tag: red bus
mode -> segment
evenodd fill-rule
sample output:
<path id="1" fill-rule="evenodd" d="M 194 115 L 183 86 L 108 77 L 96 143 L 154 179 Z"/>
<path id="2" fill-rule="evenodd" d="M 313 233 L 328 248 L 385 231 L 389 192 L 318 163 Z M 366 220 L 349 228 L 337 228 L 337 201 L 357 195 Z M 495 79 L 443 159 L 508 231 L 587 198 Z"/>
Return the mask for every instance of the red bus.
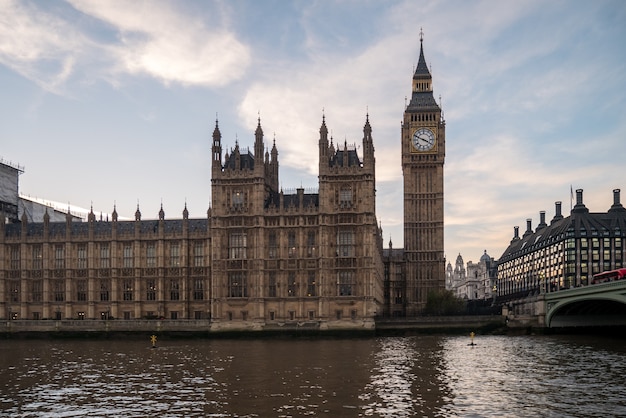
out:
<path id="1" fill-rule="evenodd" d="M 626 279 L 626 268 L 622 268 L 613 270 L 600 273 L 593 276 L 591 284 L 596 284 Z"/>

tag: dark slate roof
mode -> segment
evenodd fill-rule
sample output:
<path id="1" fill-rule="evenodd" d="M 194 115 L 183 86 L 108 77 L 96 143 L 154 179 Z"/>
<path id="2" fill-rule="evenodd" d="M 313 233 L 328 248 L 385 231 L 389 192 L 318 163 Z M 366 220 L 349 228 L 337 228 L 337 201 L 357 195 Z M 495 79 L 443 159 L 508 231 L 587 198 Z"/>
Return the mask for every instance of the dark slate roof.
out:
<path id="1" fill-rule="evenodd" d="M 332 156 L 329 162 L 330 167 L 338 166 L 342 167 L 361 166 L 361 162 L 355 149 L 351 149 L 349 150 L 337 150 L 334 156 Z"/>
<path id="2" fill-rule="evenodd" d="M 432 91 L 428 92 L 413 92 L 411 100 L 407 107 L 406 111 L 410 112 L 427 111 L 436 111 L 440 110 L 440 109 L 433 95 Z"/>
<path id="3" fill-rule="evenodd" d="M 319 194 L 315 193 L 310 194 L 302 194 L 303 203 L 303 207 L 312 207 L 319 208 Z M 299 194 L 283 194 L 283 208 L 295 207 L 299 207 Z M 274 207 L 278 208 L 280 205 L 280 193 L 275 192 L 271 192 L 264 206 L 266 209 L 270 207 Z"/>
<path id="4" fill-rule="evenodd" d="M 410 112 L 425 111 L 438 111 L 440 109 L 431 91 L 429 92 L 413 92 L 411 99 L 406 111 Z M 430 80 L 432 78 L 425 60 L 423 50 L 423 45 L 420 45 L 420 54 L 418 62 L 413 78 L 415 80 Z"/>
<path id="5" fill-rule="evenodd" d="M 383 257 L 386 258 L 390 257 L 396 259 L 403 258 L 404 256 L 404 249 L 402 248 L 393 248 L 391 249 L 387 248 L 383 248 Z"/>
<path id="6" fill-rule="evenodd" d="M 570 216 L 551 222 L 548 226 L 512 241 L 500 258 L 499 262 L 507 261 L 526 253 L 532 252 L 538 249 L 563 240 L 567 238 L 594 237 L 602 238 L 619 236 L 626 237 L 626 210 L 611 210 L 606 213 L 590 213 L 586 208 L 577 210 L 575 208 Z"/>
<path id="7" fill-rule="evenodd" d="M 241 169 L 248 169 L 253 170 L 255 161 L 254 156 L 249 150 L 248 152 L 240 155 L 240 165 Z M 224 168 L 235 169 L 235 159 L 236 161 L 235 151 L 229 155 L 228 161 L 225 161 Z"/>
<path id="8" fill-rule="evenodd" d="M 94 232 L 95 236 L 111 234 L 114 223 L 109 221 L 97 221 L 93 223 Z M 65 236 L 66 232 L 66 222 L 49 222 L 49 237 Z M 208 219 L 188 219 L 189 232 L 195 231 L 206 232 L 208 229 Z M 183 219 L 175 220 L 164 220 L 164 228 L 166 233 L 182 233 Z M 143 220 L 139 221 L 141 234 L 157 232 L 159 220 Z M 71 222 L 71 235 L 87 235 L 89 231 L 89 222 Z M 118 234 L 130 234 L 134 233 L 136 221 L 117 221 Z M 30 236 L 43 236 L 44 223 L 27 223 L 27 234 Z M 20 236 L 22 225 L 18 223 L 5 225 L 5 236 Z"/>
<path id="9" fill-rule="evenodd" d="M 420 53 L 417 66 L 413 78 L 416 79 L 426 79 L 426 78 L 430 79 L 431 77 L 428 67 L 426 63 L 423 51 L 423 45 L 421 42 L 420 47 Z"/>

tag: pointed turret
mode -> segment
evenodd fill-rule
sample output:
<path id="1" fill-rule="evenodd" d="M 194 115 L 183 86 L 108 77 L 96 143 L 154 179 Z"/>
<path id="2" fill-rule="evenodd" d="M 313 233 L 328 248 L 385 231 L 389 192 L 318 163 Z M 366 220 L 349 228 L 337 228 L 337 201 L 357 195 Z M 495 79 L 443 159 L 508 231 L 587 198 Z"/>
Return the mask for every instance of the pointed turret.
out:
<path id="1" fill-rule="evenodd" d="M 271 157 L 270 164 L 270 186 L 273 191 L 278 191 L 279 179 L 279 172 L 278 153 L 276 145 L 276 141 L 274 137 L 273 145 L 270 153 Z"/>
<path id="2" fill-rule="evenodd" d="M 319 143 L 319 174 L 323 173 L 328 167 L 329 150 L 328 134 L 328 130 L 325 121 L 325 115 L 323 112 L 322 117 L 322 123 L 319 132 L 320 132 Z"/>
<path id="3" fill-rule="evenodd" d="M 135 214 L 135 219 L 136 221 L 140 221 L 141 219 L 141 214 L 139 206 L 139 204 L 137 204 L 137 208 Z"/>
<path id="4" fill-rule="evenodd" d="M 363 131 L 364 132 L 363 143 L 363 158 L 364 166 L 369 169 L 374 170 L 375 166 L 374 147 L 373 145 L 372 130 L 369 120 L 369 112 L 366 115 L 366 120 Z"/>
<path id="5" fill-rule="evenodd" d="M 134 228 L 135 237 L 139 237 L 140 236 L 141 226 L 141 214 L 139 206 L 139 203 L 137 203 L 137 208 L 135 213 L 135 217 Z"/>
<path id="6" fill-rule="evenodd" d="M 423 45 L 423 33 L 424 32 L 420 31 L 420 53 L 417 66 L 413 78 L 413 91 L 432 91 L 432 77 L 429 70 L 424 56 Z"/>
<path id="7" fill-rule="evenodd" d="M 263 158 L 264 145 L 263 140 L 263 132 L 260 121 L 260 115 L 258 118 L 258 123 L 255 131 L 255 135 L 254 156 L 256 161 L 258 161 L 260 167 Z"/>
<path id="8" fill-rule="evenodd" d="M 161 205 L 160 210 L 158 214 L 159 218 L 161 221 L 165 219 L 165 215 L 163 207 L 163 206 L 162 202 Z"/>
<path id="9" fill-rule="evenodd" d="M 231 153 L 231 158 L 234 158 L 234 169 L 236 170 L 240 170 L 241 168 L 241 155 L 238 140 L 236 140 L 235 147 L 233 151 Z"/>
<path id="10" fill-rule="evenodd" d="M 213 133 L 212 156 L 212 170 L 214 175 L 222 170 L 222 157 L 221 134 L 218 124 L 218 120 L 216 118 L 215 127 Z"/>
<path id="11" fill-rule="evenodd" d="M 90 211 L 88 215 L 88 221 L 93 223 L 94 222 L 96 221 L 96 216 L 93 210 L 93 203 L 90 208 Z"/>
<path id="12" fill-rule="evenodd" d="M 432 77 L 425 60 L 423 46 L 423 32 L 420 32 L 420 53 L 417 66 L 412 79 L 412 96 L 409 104 L 406 109 L 409 111 L 438 111 L 441 110 L 433 96 Z"/>

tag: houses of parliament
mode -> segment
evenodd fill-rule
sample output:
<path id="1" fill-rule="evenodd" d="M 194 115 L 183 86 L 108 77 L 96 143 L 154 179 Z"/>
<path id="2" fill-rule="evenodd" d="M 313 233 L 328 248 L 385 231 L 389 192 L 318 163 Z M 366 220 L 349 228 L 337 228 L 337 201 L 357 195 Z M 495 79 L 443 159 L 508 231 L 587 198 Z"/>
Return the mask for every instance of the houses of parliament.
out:
<path id="1" fill-rule="evenodd" d="M 400 139 L 403 177 L 404 248 L 385 247 L 376 213 L 376 166 L 373 131 L 368 114 L 364 118 L 361 156 L 356 147 L 332 142 L 325 114 L 321 118 L 318 146 L 319 159 L 318 190 L 314 193 L 300 188 L 289 194 L 279 188 L 279 162 L 276 144 L 267 146 L 260 117 L 251 148 L 222 149 L 222 133 L 217 120 L 209 144 L 211 159 L 211 203 L 206 218 L 190 219 L 185 206 L 181 215 L 169 220 L 161 207 L 157 219 L 144 219 L 138 205 L 134 220 L 120 220 L 114 207 L 110 220 L 98 220 L 92 209 L 84 222 L 69 213 L 62 215 L 46 208 L 40 220 L 31 218 L 27 210 L 21 210 L 16 184 L 21 168 L 3 164 L 0 216 L 0 318 L 15 320 L 135 320 L 140 319 L 203 320 L 211 330 L 266 330 L 296 325 L 316 329 L 373 329 L 376 317 L 389 316 L 409 317 L 422 314 L 430 291 L 445 288 L 443 228 L 443 171 L 445 152 L 445 124 L 440 107 L 433 97 L 433 85 L 420 38 L 420 54 L 411 85 L 411 98 L 404 111 Z"/>

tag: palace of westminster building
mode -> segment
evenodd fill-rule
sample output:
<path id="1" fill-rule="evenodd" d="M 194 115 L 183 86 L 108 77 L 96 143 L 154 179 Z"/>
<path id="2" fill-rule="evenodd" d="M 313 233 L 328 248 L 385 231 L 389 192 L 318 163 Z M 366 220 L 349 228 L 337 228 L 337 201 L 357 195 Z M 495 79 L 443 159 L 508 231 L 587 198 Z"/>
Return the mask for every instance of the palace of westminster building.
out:
<path id="1" fill-rule="evenodd" d="M 354 146 L 335 144 L 329 136 L 324 114 L 319 132 L 319 181 L 317 194 L 300 188 L 289 194 L 280 189 L 278 153 L 275 143 L 268 150 L 259 118 L 251 151 L 238 146 L 224 153 L 220 128 L 216 120 L 211 143 L 211 204 L 206 218 L 190 220 L 185 206 L 181 219 L 166 219 L 162 207 L 157 219 L 145 220 L 138 206 L 134 220 L 119 220 L 114 207 L 110 220 L 97 220 L 92 209 L 84 223 L 68 212 L 62 218 L 53 210 L 45 210 L 40 220 L 30 219 L 26 210 L 20 215 L 17 181 L 21 168 L 0 163 L 0 181 L 6 185 L 0 192 L 0 318 L 43 320 L 145 319 L 208 320 L 211 330 L 270 329 L 292 324 L 319 329 L 373 328 L 376 316 L 416 316 L 424 310 L 429 292 L 445 288 L 443 228 L 443 169 L 445 153 L 445 124 L 440 107 L 433 98 L 432 79 L 420 44 L 420 56 L 412 80 L 412 97 L 404 112 L 401 133 L 401 147 L 404 190 L 404 249 L 383 249 L 382 234 L 376 215 L 375 153 L 369 114 L 365 117 L 361 156 Z"/>

